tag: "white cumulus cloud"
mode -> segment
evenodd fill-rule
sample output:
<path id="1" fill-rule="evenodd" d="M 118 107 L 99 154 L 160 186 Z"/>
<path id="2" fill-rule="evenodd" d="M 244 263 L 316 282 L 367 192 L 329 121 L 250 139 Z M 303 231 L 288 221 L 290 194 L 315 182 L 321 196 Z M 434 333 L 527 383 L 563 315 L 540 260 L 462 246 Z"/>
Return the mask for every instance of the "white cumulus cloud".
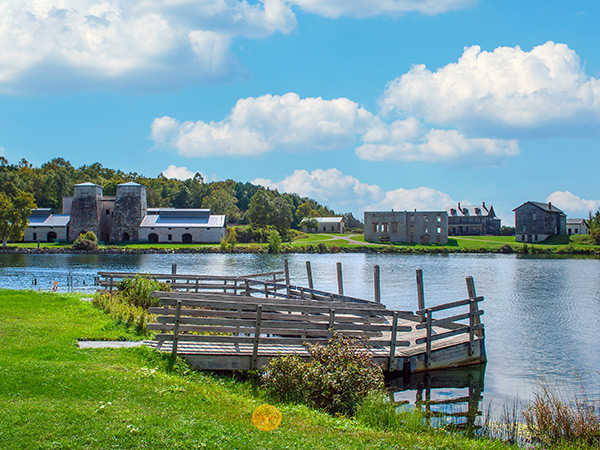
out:
<path id="1" fill-rule="evenodd" d="M 491 163 L 519 153 L 517 141 L 485 138 L 469 138 L 455 130 L 433 129 L 426 128 L 419 120 L 412 118 L 401 120 L 388 124 L 354 102 L 346 98 L 327 100 L 320 98 L 300 98 L 295 92 L 280 96 L 266 95 L 260 97 L 240 99 L 226 118 L 218 122 L 190 121 L 182 123 L 169 116 L 156 118 L 151 125 L 151 134 L 157 148 L 174 149 L 180 154 L 190 157 L 229 156 L 252 156 L 274 151 L 288 151 L 299 152 L 335 150 L 354 147 L 357 142 L 356 155 L 363 160 L 379 161 L 390 160 L 435 162 L 468 159 L 472 165 Z"/>
<path id="2" fill-rule="evenodd" d="M 567 213 L 578 214 L 582 217 L 587 217 L 589 212 L 596 212 L 600 207 L 600 200 L 596 200 L 584 199 L 571 193 L 570 191 L 556 191 L 547 196 L 547 201 L 550 202 Z"/>
<path id="3" fill-rule="evenodd" d="M 180 122 L 168 116 L 155 119 L 152 124 L 151 134 L 158 147 L 176 149 L 181 155 L 192 156 L 255 155 L 277 150 L 297 151 L 328 150 L 351 146 L 355 142 L 357 133 L 365 132 L 373 119 L 372 114 L 346 98 L 327 100 L 320 98 L 300 98 L 295 92 L 280 96 L 266 95 L 255 98 L 247 98 L 238 100 L 229 116 L 218 122 Z"/>
<path id="4" fill-rule="evenodd" d="M 514 140 L 505 140 L 485 138 L 470 138 L 455 130 L 435 129 L 424 128 L 420 122 L 414 118 L 393 122 L 389 125 L 382 123 L 370 129 L 362 138 L 364 143 L 356 149 L 356 153 L 361 159 L 375 161 L 389 160 L 412 161 L 449 161 L 469 157 L 473 160 L 490 162 L 519 154 L 518 142 Z"/>
<path id="5" fill-rule="evenodd" d="M 340 16 L 367 17 L 371 16 L 388 15 L 395 17 L 410 12 L 416 12 L 429 15 L 434 15 L 467 7 L 476 4 L 478 0 L 290 0 L 291 3 L 298 5 L 304 10 L 332 18 L 336 18 Z"/>
<path id="6" fill-rule="evenodd" d="M 585 129 L 597 130 L 600 126 L 600 80 L 586 75 L 578 55 L 565 44 L 549 42 L 526 51 L 518 47 L 498 47 L 493 52 L 484 51 L 478 46 L 466 47 L 458 62 L 447 65 L 432 72 L 423 65 L 416 65 L 407 73 L 389 83 L 379 102 L 383 112 L 395 111 L 443 126 L 455 127 L 460 130 L 475 129 L 501 129 L 510 133 L 563 130 L 562 132 Z"/>
<path id="7" fill-rule="evenodd" d="M 442 210 L 446 204 L 455 204 L 454 200 L 447 194 L 427 187 L 420 187 L 412 189 L 399 189 L 385 192 L 379 185 L 363 183 L 355 177 L 344 174 L 336 168 L 329 169 L 317 169 L 311 172 L 304 170 L 297 170 L 292 174 L 280 181 L 259 178 L 252 181 L 253 184 L 261 185 L 284 192 L 291 192 L 314 199 L 339 211 L 350 211 L 360 214 L 366 210 L 411 210 L 415 209 L 424 210 Z"/>
<path id="8" fill-rule="evenodd" d="M 91 86 L 136 87 L 180 80 L 210 80 L 230 76 L 233 60 L 229 50 L 231 40 L 236 37 L 265 37 L 277 32 L 288 32 L 296 27 L 296 19 L 290 7 L 282 0 L 266 0 L 252 5 L 244 0 L 101 0 L 13 0 L 0 3 L 0 92 L 7 93 L 33 92 Z"/>
<path id="9" fill-rule="evenodd" d="M 162 175 L 168 178 L 172 179 L 185 180 L 193 178 L 197 174 L 195 173 L 200 173 L 204 180 L 207 180 L 206 175 L 200 172 L 194 172 L 190 170 L 185 166 L 179 167 L 175 165 L 169 165 L 167 169 L 162 172 Z"/>

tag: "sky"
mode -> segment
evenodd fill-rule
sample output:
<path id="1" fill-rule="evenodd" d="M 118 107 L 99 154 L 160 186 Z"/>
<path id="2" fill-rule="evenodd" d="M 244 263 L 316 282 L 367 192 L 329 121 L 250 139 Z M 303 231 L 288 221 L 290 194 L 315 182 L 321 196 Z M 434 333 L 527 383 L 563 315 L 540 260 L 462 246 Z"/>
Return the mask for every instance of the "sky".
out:
<path id="1" fill-rule="evenodd" d="M 551 202 L 572 217 L 585 217 L 600 207 L 598 180 L 600 132 L 600 2 L 594 0 L 266 0 L 14 0 L 0 3 L 0 154 L 14 164 L 23 157 L 36 166 L 58 156 L 77 166 L 99 162 L 108 168 L 185 179 L 200 171 L 207 181 L 231 179 L 251 182 L 313 198 L 339 212 L 352 212 L 361 219 L 364 210 L 438 210 L 461 203 L 493 205 L 505 225 L 514 225 L 513 209 L 527 201 Z"/>

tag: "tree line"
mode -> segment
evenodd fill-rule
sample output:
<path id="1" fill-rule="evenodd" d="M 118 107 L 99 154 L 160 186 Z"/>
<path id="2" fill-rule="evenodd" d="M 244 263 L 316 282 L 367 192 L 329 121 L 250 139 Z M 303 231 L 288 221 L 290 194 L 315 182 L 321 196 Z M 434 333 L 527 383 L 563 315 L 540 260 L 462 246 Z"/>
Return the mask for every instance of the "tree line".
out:
<path id="1" fill-rule="evenodd" d="M 137 173 L 108 168 L 97 162 L 92 164 L 75 167 L 68 161 L 62 158 L 55 158 L 37 167 L 24 159 L 13 165 L 5 157 L 0 157 L 0 210 L 0 237 L 4 240 L 21 240 L 31 208 L 51 208 L 54 213 L 62 213 L 62 197 L 73 195 L 74 185 L 83 182 L 91 182 L 102 186 L 104 195 L 116 195 L 117 184 L 131 181 L 145 185 L 149 207 L 208 208 L 216 215 L 226 214 L 229 225 L 249 224 L 259 227 L 273 227 L 283 235 L 291 228 L 298 228 L 304 218 L 338 215 L 330 208 L 319 203 L 315 200 L 292 193 L 282 193 L 246 182 L 239 182 L 229 179 L 224 181 L 206 182 L 199 172 L 194 177 L 186 180 L 167 178 L 161 174 L 155 177 L 150 177 Z M 345 216 L 350 228 L 362 225 L 349 212 Z"/>

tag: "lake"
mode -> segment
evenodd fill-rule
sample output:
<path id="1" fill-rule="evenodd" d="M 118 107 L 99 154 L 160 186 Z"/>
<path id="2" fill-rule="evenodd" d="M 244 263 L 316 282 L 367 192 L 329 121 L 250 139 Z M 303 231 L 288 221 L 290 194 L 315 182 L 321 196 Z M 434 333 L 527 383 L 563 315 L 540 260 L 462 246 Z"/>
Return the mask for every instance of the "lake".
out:
<path id="1" fill-rule="evenodd" d="M 486 311 L 482 319 L 486 328 L 487 367 L 449 373 L 449 378 L 460 380 L 444 382 L 432 377 L 397 381 L 403 388 L 430 385 L 435 398 L 449 398 L 460 395 L 475 379 L 476 388 L 483 391 L 483 408 L 492 403 L 492 409 L 520 400 L 530 400 L 540 379 L 557 386 L 564 391 L 576 390 L 583 383 L 591 397 L 600 398 L 599 374 L 600 368 L 600 260 L 519 257 L 515 255 L 414 255 L 336 254 L 312 255 L 295 254 L 287 255 L 292 283 L 306 285 L 305 261 L 311 261 L 315 288 L 337 292 L 336 262 L 343 263 L 344 294 L 369 299 L 373 299 L 373 265 L 381 266 L 381 301 L 391 308 L 414 311 L 417 307 L 415 272 L 417 268 L 423 269 L 425 284 L 425 300 L 427 307 L 466 297 L 465 277 L 473 275 L 478 295 L 486 297 L 481 306 Z M 94 291 L 94 277 L 99 270 L 170 273 L 172 263 L 178 264 L 178 273 L 233 275 L 283 269 L 282 255 L 224 254 L 72 255 L 4 255 L 0 257 L 0 286 L 5 288 L 47 290 L 57 281 L 59 291 L 65 291 L 70 280 L 77 291 Z M 418 391 L 396 393 L 396 398 L 414 399 Z"/>

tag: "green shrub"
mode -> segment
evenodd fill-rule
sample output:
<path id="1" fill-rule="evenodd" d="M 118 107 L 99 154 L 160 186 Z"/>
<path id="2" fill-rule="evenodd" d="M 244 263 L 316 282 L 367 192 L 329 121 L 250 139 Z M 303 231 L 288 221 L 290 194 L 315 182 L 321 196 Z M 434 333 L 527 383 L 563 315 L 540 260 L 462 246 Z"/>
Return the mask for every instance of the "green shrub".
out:
<path id="1" fill-rule="evenodd" d="M 334 334 L 327 345 L 308 345 L 311 357 L 308 363 L 295 356 L 273 359 L 262 372 L 262 384 L 272 396 L 280 400 L 301 402 L 331 413 L 353 414 L 360 403 L 371 393 L 384 389 L 382 368 L 373 363 L 363 343 L 357 339 Z"/>
<path id="2" fill-rule="evenodd" d="M 281 253 L 282 248 L 282 242 L 281 237 L 278 231 L 273 229 L 268 232 L 268 253 Z"/>
<path id="3" fill-rule="evenodd" d="M 106 292 L 95 293 L 92 301 L 93 305 L 101 309 L 107 313 L 119 323 L 123 323 L 134 328 L 140 334 L 147 334 L 146 325 L 151 321 L 153 316 L 150 315 L 146 309 L 130 304 L 120 295 L 111 295 Z"/>
<path id="4" fill-rule="evenodd" d="M 153 306 L 160 306 L 158 299 L 150 297 L 153 291 L 164 291 L 169 292 L 172 290 L 169 284 L 156 281 L 149 278 L 143 275 L 136 274 L 134 278 L 124 278 L 117 286 L 120 294 L 127 303 L 134 306 L 146 309 Z"/>
<path id="5" fill-rule="evenodd" d="M 89 231 L 85 233 L 81 233 L 72 245 L 72 248 L 76 250 L 92 251 L 98 249 L 98 245 L 97 238 L 94 232 Z"/>

